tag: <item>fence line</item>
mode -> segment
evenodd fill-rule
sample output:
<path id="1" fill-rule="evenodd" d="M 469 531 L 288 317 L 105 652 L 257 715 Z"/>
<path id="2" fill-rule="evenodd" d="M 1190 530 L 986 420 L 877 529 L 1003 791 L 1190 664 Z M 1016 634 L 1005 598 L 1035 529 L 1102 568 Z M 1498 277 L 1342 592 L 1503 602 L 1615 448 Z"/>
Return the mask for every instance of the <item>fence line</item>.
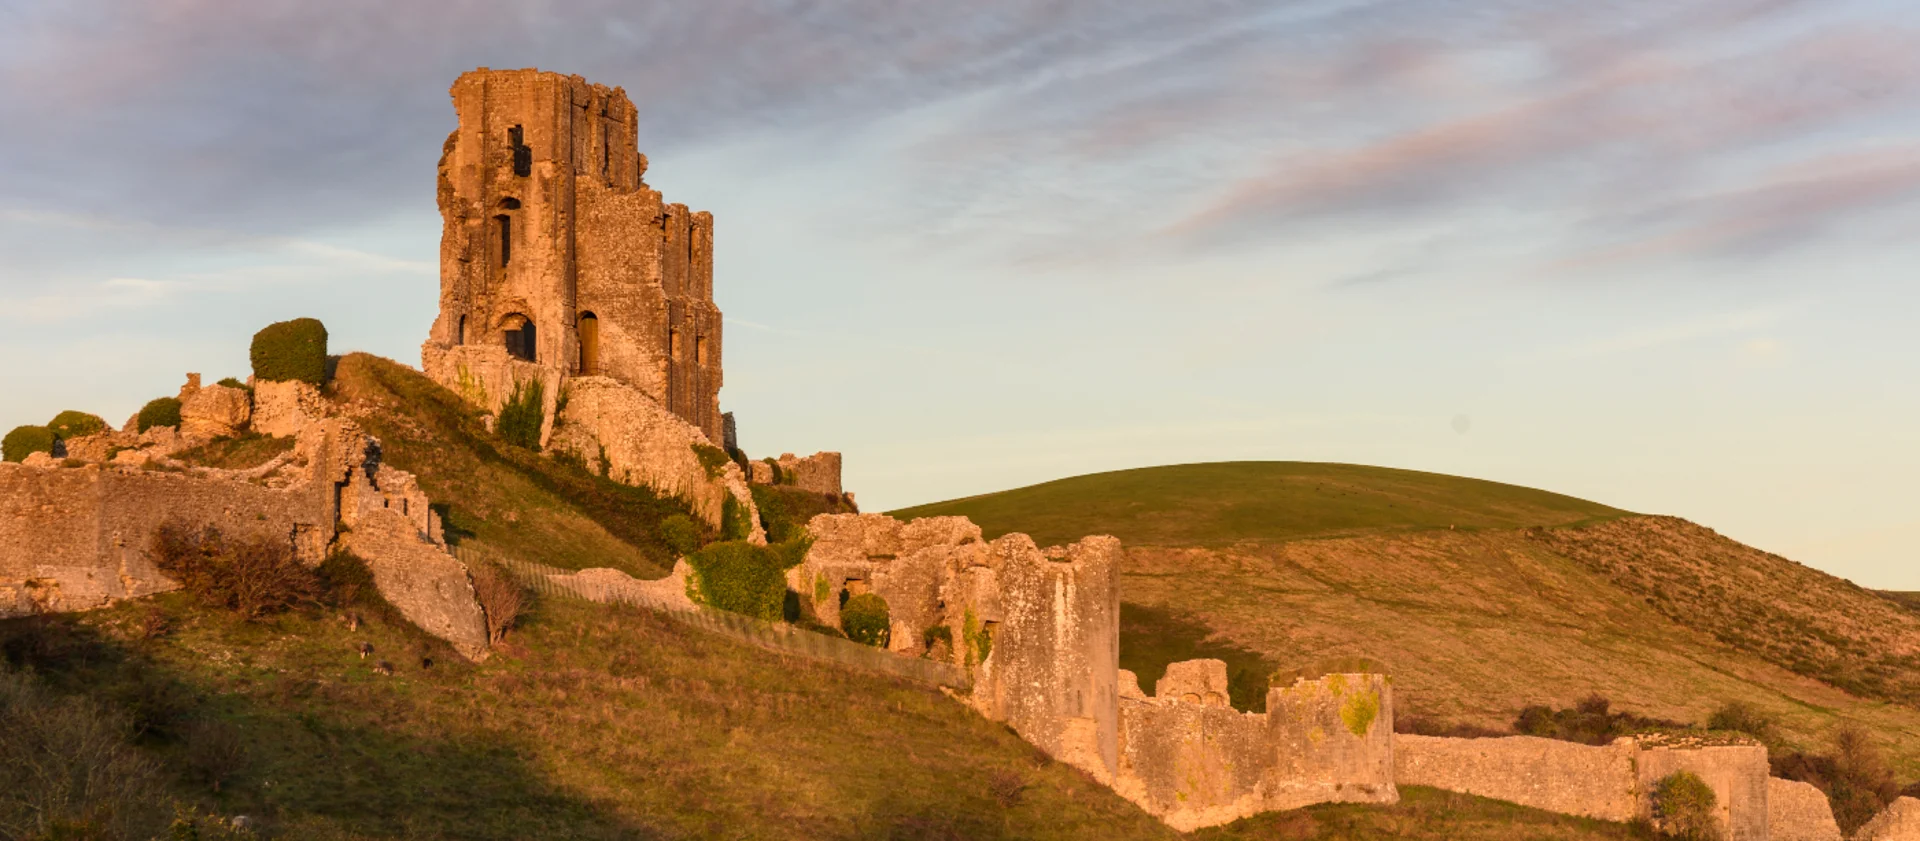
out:
<path id="1" fill-rule="evenodd" d="M 449 550 L 464 563 L 486 563 L 500 568 L 541 596 L 557 596 L 602 603 L 624 603 L 647 609 L 685 625 L 778 652 L 880 672 L 964 691 L 971 689 L 971 677 L 968 671 L 952 664 L 922 658 L 899 655 L 842 638 L 811 632 L 786 624 L 760 621 L 743 615 L 711 609 L 661 595 L 647 582 L 596 576 L 582 579 L 576 571 L 530 562 L 471 547 L 453 546 Z"/>

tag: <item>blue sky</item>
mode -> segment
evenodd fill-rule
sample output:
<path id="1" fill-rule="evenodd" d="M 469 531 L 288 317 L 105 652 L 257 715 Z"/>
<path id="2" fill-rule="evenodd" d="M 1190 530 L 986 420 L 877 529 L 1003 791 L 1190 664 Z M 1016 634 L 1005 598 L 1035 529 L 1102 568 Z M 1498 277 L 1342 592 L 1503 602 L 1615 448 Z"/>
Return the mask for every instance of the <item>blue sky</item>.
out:
<path id="1" fill-rule="evenodd" d="M 326 320 L 335 344 L 416 364 L 438 293 L 434 165 L 453 120 L 447 86 L 473 66 L 540 67 L 624 87 L 636 103 L 653 186 L 717 217 L 716 294 L 728 320 L 726 408 L 738 413 L 749 452 L 844 450 L 849 484 L 870 511 L 1105 469 L 1200 460 L 1293 459 L 1369 463 L 1492 478 L 1680 517 L 1871 586 L 1920 590 L 1920 283 L 1920 7 L 1880 0 L 1234 2 L 1037 4 L 480 2 L 0 2 L 0 355 L 0 428 L 83 407 L 117 421 L 193 372 L 244 376 L 247 338 L 265 322 L 309 314 Z"/>

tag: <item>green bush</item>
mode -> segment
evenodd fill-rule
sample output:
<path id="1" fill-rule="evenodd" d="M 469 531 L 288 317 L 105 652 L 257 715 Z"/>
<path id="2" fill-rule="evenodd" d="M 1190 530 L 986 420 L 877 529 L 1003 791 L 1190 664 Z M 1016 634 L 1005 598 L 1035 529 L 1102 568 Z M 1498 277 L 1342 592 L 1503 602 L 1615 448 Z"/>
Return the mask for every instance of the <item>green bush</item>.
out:
<path id="1" fill-rule="evenodd" d="M 778 485 L 786 484 L 787 478 L 778 461 L 770 456 L 761 460 L 771 468 L 771 484 Z"/>
<path id="2" fill-rule="evenodd" d="M 722 540 L 745 540 L 750 536 L 752 523 L 746 508 L 729 492 L 724 498 L 720 531 Z"/>
<path id="3" fill-rule="evenodd" d="M 677 514 L 665 518 L 660 525 L 660 532 L 662 540 L 672 551 L 681 556 L 689 555 L 698 550 L 704 543 L 704 529 L 689 516 L 682 514 Z"/>
<path id="4" fill-rule="evenodd" d="M 781 542 L 793 539 L 805 533 L 806 525 L 815 515 L 837 513 L 856 513 L 852 506 L 848 505 L 837 495 L 816 493 L 795 488 L 753 484 L 750 490 L 769 542 Z"/>
<path id="5" fill-rule="evenodd" d="M 709 479 L 719 479 L 724 473 L 724 467 L 731 460 L 725 451 L 720 448 L 708 444 L 698 443 L 692 443 L 690 447 L 703 467 Z"/>
<path id="6" fill-rule="evenodd" d="M 108 423 L 99 416 L 75 410 L 67 410 L 58 414 L 47 424 L 47 428 L 55 437 L 66 440 L 97 434 L 108 430 Z"/>
<path id="7" fill-rule="evenodd" d="M 327 331 L 320 321 L 310 318 L 301 318 L 272 324 L 254 334 L 250 351 L 252 370 L 256 381 L 304 381 L 317 387 L 325 384 L 327 372 Z"/>
<path id="8" fill-rule="evenodd" d="M 950 649 L 953 643 L 953 637 L 951 628 L 943 624 L 932 626 L 924 630 L 922 637 L 923 646 L 930 650 L 938 643 L 945 642 Z"/>
<path id="9" fill-rule="evenodd" d="M 779 553 L 741 541 L 725 541 L 711 544 L 686 557 L 694 572 L 689 581 L 689 594 L 695 601 L 716 608 L 768 621 L 780 621 L 784 615 L 786 588 L 784 571 Z"/>
<path id="10" fill-rule="evenodd" d="M 150 401 L 141 408 L 137 420 L 137 430 L 143 432 L 156 427 L 178 427 L 181 423 L 181 401 L 172 397 L 162 397 Z"/>
<path id="11" fill-rule="evenodd" d="M 544 383 L 537 379 L 524 382 L 516 382 L 506 402 L 496 418 L 495 431 L 501 438 L 509 443 L 531 450 L 538 450 L 541 431 L 544 420 Z"/>
<path id="12" fill-rule="evenodd" d="M 1777 729 L 1773 721 L 1750 704 L 1737 700 L 1728 702 L 1709 716 L 1707 723 L 1707 729 L 1730 731 L 1746 734 L 1769 744 L 1776 740 Z"/>
<path id="13" fill-rule="evenodd" d="M 1716 841 L 1721 837 L 1714 813 L 1717 802 L 1716 794 L 1704 780 L 1692 772 L 1679 771 L 1662 778 L 1656 783 L 1652 798 L 1657 825 L 1664 836 L 1686 841 Z"/>
<path id="14" fill-rule="evenodd" d="M 0 455 L 8 462 L 21 462 L 29 455 L 36 452 L 52 453 L 56 437 L 47 427 L 37 426 L 20 426 L 9 432 L 0 442 Z"/>
<path id="15" fill-rule="evenodd" d="M 873 593 L 863 593 L 848 600 L 841 610 L 841 626 L 851 640 L 875 647 L 886 647 L 890 637 L 890 619 L 888 605 L 882 597 Z"/>
<path id="16" fill-rule="evenodd" d="M 990 656 L 992 649 L 992 634 L 989 626 L 978 618 L 971 607 L 965 610 L 963 617 L 962 636 L 967 646 L 966 665 L 970 666 L 984 662 Z"/>
<path id="17" fill-rule="evenodd" d="M 250 387 L 245 383 L 234 377 L 227 377 L 218 381 L 216 384 L 225 387 L 251 391 Z"/>

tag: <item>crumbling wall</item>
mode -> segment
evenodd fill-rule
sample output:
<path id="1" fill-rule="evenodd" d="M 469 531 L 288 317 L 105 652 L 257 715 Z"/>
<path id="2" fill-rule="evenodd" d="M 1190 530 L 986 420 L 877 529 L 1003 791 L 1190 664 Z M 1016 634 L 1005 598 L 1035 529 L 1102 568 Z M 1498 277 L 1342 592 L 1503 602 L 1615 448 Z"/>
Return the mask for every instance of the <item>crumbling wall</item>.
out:
<path id="1" fill-rule="evenodd" d="M 1767 825 L 1769 841 L 1842 841 L 1843 837 L 1832 812 L 1830 802 L 1826 794 L 1812 784 L 1770 777 L 1767 782 Z"/>
<path id="2" fill-rule="evenodd" d="M 682 499 L 702 518 L 716 527 L 722 523 L 725 502 L 730 496 L 751 523 L 750 541 L 765 543 L 765 534 L 745 478 L 738 465 L 730 461 L 722 465 L 718 477 L 710 476 L 692 445 L 712 445 L 703 433 L 634 389 L 608 377 L 578 377 L 567 380 L 568 400 L 556 423 L 550 447 L 579 456 L 592 469 L 622 483 L 649 487 L 664 495 Z"/>
<path id="3" fill-rule="evenodd" d="M 1333 674 L 1317 680 L 1301 680 L 1290 686 L 1269 689 L 1267 705 L 1270 740 L 1275 750 L 1274 783 L 1266 801 L 1269 809 L 1289 809 L 1322 802 L 1393 803 L 1399 801 L 1394 779 L 1391 686 L 1385 674 Z"/>
<path id="4" fill-rule="evenodd" d="M 1641 815 L 1639 781 L 1634 765 L 1635 747 L 1626 739 L 1601 747 L 1530 736 L 1487 738 L 1451 738 L 1402 734 L 1395 737 L 1395 781 L 1400 785 L 1425 786 L 1492 798 L 1559 813 L 1615 821 L 1630 821 Z"/>
<path id="5" fill-rule="evenodd" d="M 1080 768 L 1111 785 L 1118 768 L 1118 567 L 1122 552 L 1118 539 L 1105 536 L 1088 537 L 1067 547 L 1051 547 L 1043 553 L 1026 534 L 1010 534 L 989 543 L 989 550 L 997 559 L 1001 621 L 992 638 L 991 654 L 977 666 L 973 701 L 988 717 L 1007 722 L 1016 732 L 1057 759 Z"/>
<path id="6" fill-rule="evenodd" d="M 251 417 L 251 398 L 245 389 L 217 385 L 199 386 L 199 375 L 189 373 L 187 386 L 181 392 L 181 433 L 189 438 L 203 440 L 233 435 L 250 424 Z"/>
<path id="7" fill-rule="evenodd" d="M 1898 798 L 1877 816 L 1857 830 L 1853 837 L 1854 841 L 1920 841 L 1920 799 L 1902 796 Z"/>
<path id="8" fill-rule="evenodd" d="M 1638 799 L 1642 816 L 1651 816 L 1652 808 L 1650 794 L 1659 780 L 1676 772 L 1685 771 L 1696 774 L 1712 788 L 1716 795 L 1715 813 L 1728 841 L 1768 841 L 1769 766 L 1766 748 L 1760 745 L 1725 745 L 1681 743 L 1671 744 L 1643 740 L 1637 744 L 1636 764 L 1641 795 Z"/>
<path id="9" fill-rule="evenodd" d="M 812 542 L 805 562 L 789 572 L 789 587 L 799 594 L 820 621 L 837 627 L 842 600 L 866 591 L 877 594 L 888 603 L 891 626 L 889 650 L 911 654 L 927 653 L 928 630 L 937 626 L 949 627 L 948 638 L 959 641 L 964 630 L 964 607 L 969 601 L 954 583 L 963 570 L 988 564 L 988 553 L 979 528 L 963 517 L 924 518 L 905 523 L 881 514 L 816 515 L 807 525 Z M 957 649 L 949 645 L 947 658 L 964 665 Z"/>
<path id="10" fill-rule="evenodd" d="M 486 658 L 489 640 L 485 615 L 477 599 L 466 566 L 424 536 L 413 522 L 394 509 L 380 509 L 367 512 L 343 538 L 343 547 L 365 560 L 378 590 L 408 621 L 451 644 L 460 654 L 474 661 Z"/>
<path id="11" fill-rule="evenodd" d="M 326 402 L 317 389 L 309 383 L 298 381 L 256 381 L 254 385 L 254 396 L 251 414 L 251 429 L 261 434 L 278 437 L 296 436 L 308 425 L 326 416 L 328 412 Z"/>
<path id="12" fill-rule="evenodd" d="M 843 493 L 842 478 L 842 457 L 840 453 L 824 451 L 800 459 L 791 453 L 782 454 L 771 464 L 761 461 L 750 462 L 750 480 L 758 484 L 788 484 L 813 492 L 838 496 Z M 778 464 L 778 475 L 773 469 Z"/>
<path id="13" fill-rule="evenodd" d="M 1119 705 L 1120 762 L 1114 787 L 1116 792 L 1181 832 L 1235 821 L 1267 810 L 1268 779 L 1275 757 L 1266 716 L 1163 698 L 1120 698 Z"/>

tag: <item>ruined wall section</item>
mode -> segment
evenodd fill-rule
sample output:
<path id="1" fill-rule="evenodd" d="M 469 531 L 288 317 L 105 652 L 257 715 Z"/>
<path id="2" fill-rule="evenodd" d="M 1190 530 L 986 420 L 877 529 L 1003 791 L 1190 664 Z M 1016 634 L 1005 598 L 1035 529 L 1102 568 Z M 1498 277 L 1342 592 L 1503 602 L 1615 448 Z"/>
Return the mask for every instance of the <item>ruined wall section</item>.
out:
<path id="1" fill-rule="evenodd" d="M 1682 770 L 1696 774 L 1712 788 L 1716 795 L 1715 814 L 1727 841 L 1766 841 L 1769 837 L 1768 818 L 1769 766 L 1766 747 L 1759 745 L 1668 745 L 1644 742 L 1637 744 L 1636 766 L 1640 791 L 1639 806 L 1643 818 L 1652 816 L 1651 793 L 1660 779 Z"/>
<path id="2" fill-rule="evenodd" d="M 1086 771 L 1109 785 L 1118 771 L 1118 566 L 1122 555 L 1118 539 L 1105 536 L 1089 537 L 1067 547 L 1040 551 L 1025 534 L 1009 534 L 989 543 L 989 551 L 998 557 L 997 572 L 1002 620 L 993 635 L 990 655 L 976 669 L 974 702 L 988 717 L 1007 722 L 1016 732 L 1057 759 Z"/>
<path id="3" fill-rule="evenodd" d="M 1842 841 L 1843 837 L 1832 811 L 1830 801 L 1824 792 L 1809 783 L 1770 777 L 1767 782 L 1767 824 L 1769 841 Z"/>
<path id="4" fill-rule="evenodd" d="M 790 453 L 782 453 L 771 465 L 764 460 L 750 462 L 751 480 L 759 484 L 787 484 L 812 492 L 839 496 L 843 494 L 842 475 L 842 456 L 839 452 L 824 451 L 802 458 Z M 775 464 L 779 469 L 776 475 Z"/>
<path id="5" fill-rule="evenodd" d="M 1273 783 L 1266 803 L 1270 809 L 1290 809 L 1321 802 L 1393 803 L 1399 801 L 1394 779 L 1394 749 L 1392 727 L 1392 695 L 1388 676 L 1375 674 L 1336 674 L 1269 690 L 1267 716 L 1275 759 L 1271 769 Z"/>
<path id="6" fill-rule="evenodd" d="M 1401 734 L 1395 739 L 1396 782 L 1401 785 L 1418 785 L 1492 798 L 1559 813 L 1613 821 L 1628 821 L 1640 816 L 1638 777 L 1634 767 L 1635 748 L 1624 739 L 1607 746 L 1592 746 L 1531 736 L 1468 739 Z"/>
<path id="7" fill-rule="evenodd" d="M 620 190 L 583 182 L 578 197 L 581 221 L 578 245 L 578 316 L 581 350 L 576 371 L 583 375 L 604 375 L 626 383 L 665 406 L 668 380 L 667 336 L 660 327 L 669 320 L 661 267 L 662 238 L 659 224 L 665 210 L 659 193 L 650 189 Z"/>

